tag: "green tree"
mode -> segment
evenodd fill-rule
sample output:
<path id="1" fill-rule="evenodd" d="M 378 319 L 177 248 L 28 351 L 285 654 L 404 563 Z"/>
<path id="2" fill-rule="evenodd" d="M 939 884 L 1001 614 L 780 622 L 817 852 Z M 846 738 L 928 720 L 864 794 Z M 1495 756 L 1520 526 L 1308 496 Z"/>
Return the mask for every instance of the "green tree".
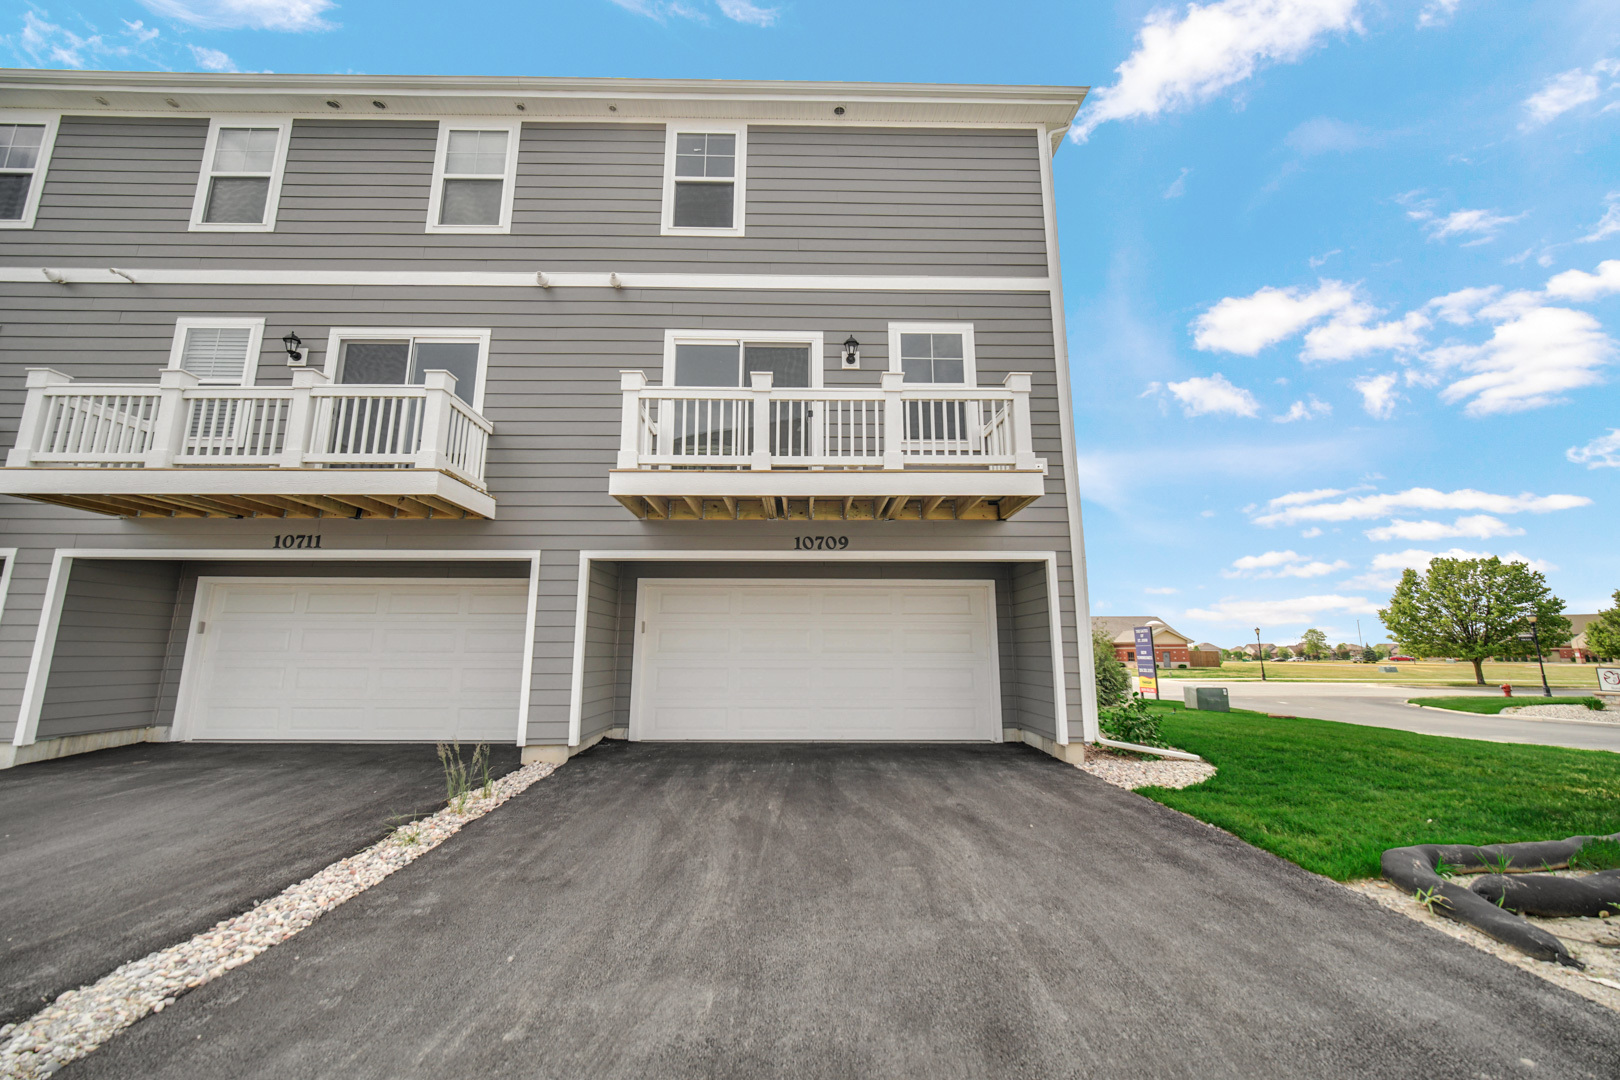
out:
<path id="1" fill-rule="evenodd" d="M 1347 643 L 1340 642 L 1334 649 L 1333 654 L 1336 659 L 1343 661 L 1347 661 L 1351 659 L 1353 654 L 1353 648 Z"/>
<path id="2" fill-rule="evenodd" d="M 1105 631 L 1093 628 L 1094 667 L 1099 708 L 1108 708 L 1122 705 L 1128 702 L 1130 685 L 1128 669 L 1116 657 L 1114 644 Z"/>
<path id="3" fill-rule="evenodd" d="M 1536 627 L 1543 651 L 1556 648 L 1570 640 L 1570 622 L 1561 615 L 1565 603 L 1549 591 L 1543 575 L 1523 563 L 1503 563 L 1495 556 L 1483 559 L 1434 558 L 1424 576 L 1407 568 L 1387 607 L 1377 613 L 1401 646 L 1420 655 L 1462 658 L 1473 663 L 1477 685 L 1485 685 L 1482 669 L 1483 660 L 1516 647 L 1519 636 L 1531 634 L 1531 616 L 1537 617 Z"/>
<path id="4" fill-rule="evenodd" d="M 1376 663 L 1380 658 L 1378 651 L 1372 646 L 1368 645 L 1364 645 L 1361 651 L 1361 661 L 1365 663 Z"/>
<path id="5" fill-rule="evenodd" d="M 1616 607 L 1600 612 L 1595 620 L 1588 624 L 1585 631 L 1586 647 L 1588 652 L 1606 660 L 1620 659 L 1620 590 L 1616 590 L 1613 595 Z"/>
<path id="6" fill-rule="evenodd" d="M 1292 657 L 1292 652 L 1288 647 L 1283 647 L 1275 650 L 1273 654 L 1278 660 L 1285 660 Z"/>
<path id="7" fill-rule="evenodd" d="M 1324 632 L 1316 628 L 1306 629 L 1302 639 L 1302 651 L 1306 657 L 1313 660 L 1320 659 L 1323 654 L 1329 652 L 1330 648 Z"/>

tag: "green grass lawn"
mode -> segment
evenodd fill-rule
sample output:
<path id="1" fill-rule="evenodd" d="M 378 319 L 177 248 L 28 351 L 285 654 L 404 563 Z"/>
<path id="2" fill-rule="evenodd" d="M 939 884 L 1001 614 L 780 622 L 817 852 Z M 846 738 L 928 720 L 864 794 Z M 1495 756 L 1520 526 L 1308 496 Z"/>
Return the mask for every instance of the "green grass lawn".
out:
<path id="1" fill-rule="evenodd" d="M 1591 697 L 1548 697 L 1527 695 L 1513 698 L 1499 697 L 1488 698 L 1467 696 L 1451 697 L 1420 697 L 1408 699 L 1410 704 L 1481 714 L 1498 715 L 1503 709 L 1548 704 L 1563 704 L 1587 706 L 1598 699 Z"/>
<path id="2" fill-rule="evenodd" d="M 1274 719 L 1256 712 L 1205 713 L 1159 704 L 1164 739 L 1168 744 L 1198 753 L 1218 767 L 1217 777 L 1184 791 L 1144 787 L 1138 793 L 1224 829 L 1309 870 L 1341 881 L 1379 876 L 1379 856 L 1385 848 L 1420 843 L 1488 844 L 1620 832 L 1620 753 L 1464 740 L 1310 719 Z"/>
<path id="3" fill-rule="evenodd" d="M 1338 681 L 1384 683 L 1396 685 L 1475 686 L 1472 665 L 1467 663 L 1424 662 L 1398 663 L 1394 674 L 1379 671 L 1379 665 L 1340 661 L 1279 662 L 1267 661 L 1264 668 L 1268 682 L 1309 682 Z M 1218 668 L 1160 669 L 1160 676 L 1166 680 L 1195 679 L 1230 681 L 1259 681 L 1261 664 L 1251 661 L 1226 661 Z M 1487 685 L 1493 688 L 1508 682 L 1517 689 L 1541 688 L 1541 675 L 1536 663 L 1506 663 L 1486 662 L 1482 668 Z M 1595 666 L 1569 663 L 1548 663 L 1545 669 L 1551 688 L 1592 692 L 1597 689 Z"/>

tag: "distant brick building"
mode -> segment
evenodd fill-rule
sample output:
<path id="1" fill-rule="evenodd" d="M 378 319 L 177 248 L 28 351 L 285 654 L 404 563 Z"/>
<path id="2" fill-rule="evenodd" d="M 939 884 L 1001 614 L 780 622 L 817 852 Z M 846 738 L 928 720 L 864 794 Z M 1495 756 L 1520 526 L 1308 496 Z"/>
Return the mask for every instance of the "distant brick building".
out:
<path id="1" fill-rule="evenodd" d="M 1152 616 L 1111 616 L 1092 618 L 1093 628 L 1106 634 L 1115 647 L 1116 658 L 1128 664 L 1135 662 L 1134 627 L 1150 625 L 1153 629 L 1155 655 L 1159 666 L 1165 668 L 1185 668 L 1193 665 L 1190 653 L 1191 639 L 1177 632 L 1162 620 Z"/>

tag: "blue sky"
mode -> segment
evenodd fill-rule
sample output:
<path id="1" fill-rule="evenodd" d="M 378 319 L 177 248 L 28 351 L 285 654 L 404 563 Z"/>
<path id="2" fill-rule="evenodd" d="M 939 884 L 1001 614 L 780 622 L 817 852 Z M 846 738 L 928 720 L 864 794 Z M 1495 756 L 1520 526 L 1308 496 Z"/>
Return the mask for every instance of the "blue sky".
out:
<path id="1" fill-rule="evenodd" d="M 1236 644 L 1260 625 L 1267 640 L 1294 640 L 1309 625 L 1335 640 L 1382 637 L 1375 614 L 1402 568 L 1450 551 L 1520 556 L 1542 570 L 1572 611 L 1596 610 L 1620 584 L 1620 401 L 1614 386 L 1620 358 L 1620 8 L 1610 0 L 1220 0 L 1201 4 L 889 2 L 826 0 L 598 0 L 458 5 L 315 0 L 56 0 L 12 5 L 0 21 L 0 55 L 21 66 L 1091 84 L 1096 89 L 1056 168 L 1094 611 L 1159 615 L 1195 637 Z"/>

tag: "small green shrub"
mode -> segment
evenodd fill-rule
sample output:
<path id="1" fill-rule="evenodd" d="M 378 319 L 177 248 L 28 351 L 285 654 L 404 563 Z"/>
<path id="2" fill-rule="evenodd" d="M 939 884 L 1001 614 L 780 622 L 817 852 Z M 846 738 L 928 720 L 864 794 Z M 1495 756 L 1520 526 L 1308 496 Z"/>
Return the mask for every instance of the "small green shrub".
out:
<path id="1" fill-rule="evenodd" d="M 1574 869 L 1595 871 L 1620 868 L 1620 842 L 1606 839 L 1595 839 L 1587 843 L 1569 859 L 1569 866 Z"/>
<path id="2" fill-rule="evenodd" d="M 1099 711 L 1099 726 L 1106 736 L 1116 740 L 1145 746 L 1162 747 L 1159 715 L 1149 709 L 1143 696 L 1137 693 L 1128 703 Z"/>

